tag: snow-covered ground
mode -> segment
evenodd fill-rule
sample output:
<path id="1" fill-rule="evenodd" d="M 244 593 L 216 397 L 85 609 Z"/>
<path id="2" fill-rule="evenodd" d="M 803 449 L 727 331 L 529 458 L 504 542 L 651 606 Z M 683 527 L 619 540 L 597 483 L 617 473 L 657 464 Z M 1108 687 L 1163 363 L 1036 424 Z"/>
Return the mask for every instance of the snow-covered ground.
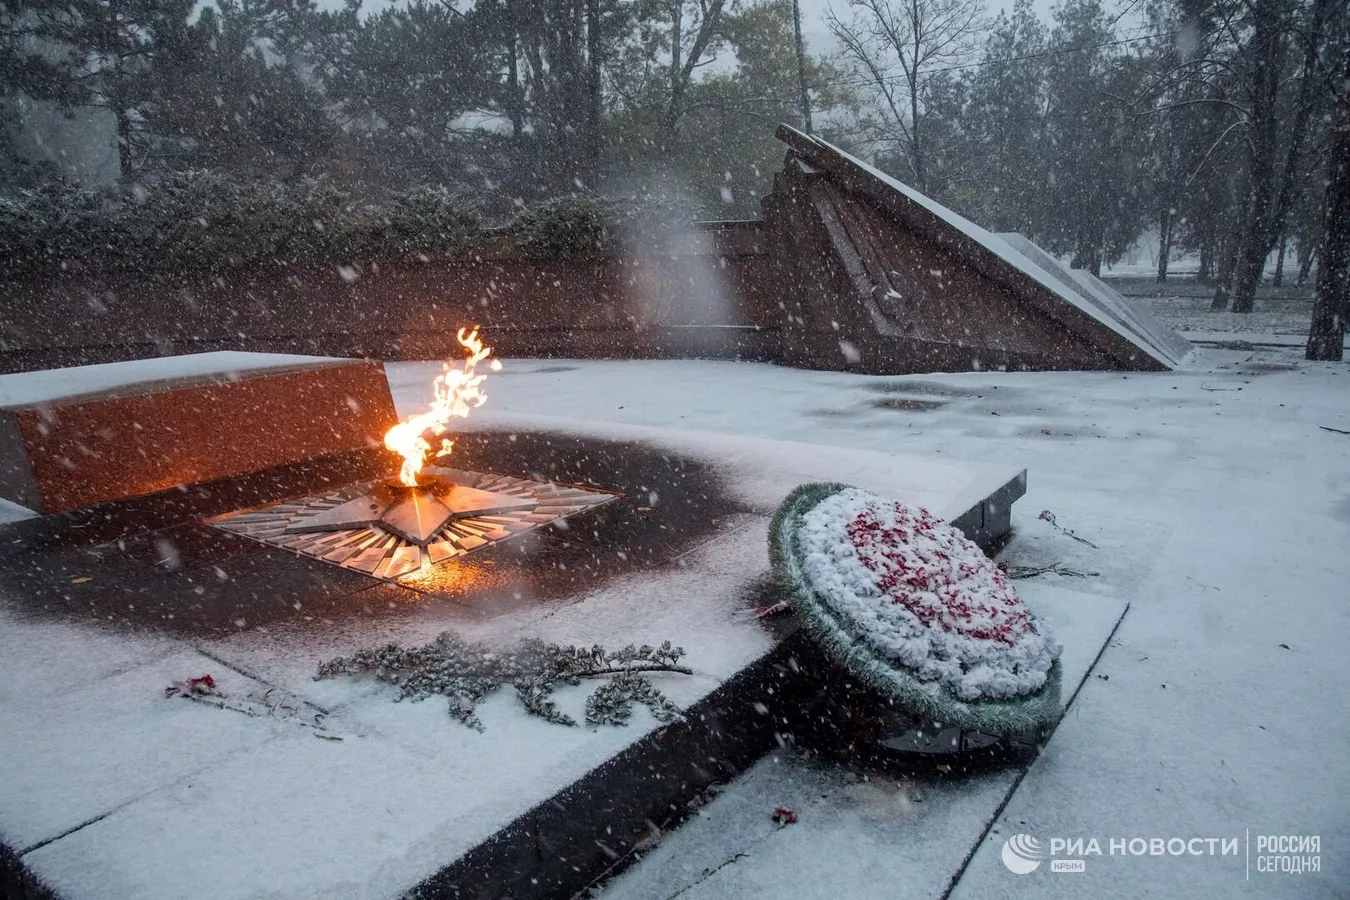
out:
<path id="1" fill-rule="evenodd" d="M 1016 563 L 1068 565 L 1102 573 L 1087 580 L 1042 576 L 1069 588 L 1122 595 L 1132 608 L 1041 758 L 1033 765 L 955 887 L 960 896 L 1342 897 L 1350 878 L 1350 691 L 1343 680 L 1350 612 L 1346 547 L 1350 531 L 1350 436 L 1326 428 L 1350 431 L 1350 365 L 1303 363 L 1294 350 L 1233 351 L 1201 348 L 1183 371 L 1161 374 L 1077 373 L 980 373 L 883 378 L 698 361 L 640 362 L 511 361 L 485 385 L 490 401 L 473 419 L 484 424 L 526 417 L 543 425 L 559 411 L 583 420 L 692 429 L 936 456 L 1028 466 L 1031 486 L 1014 511 Z M 1015 877 L 997 860 L 1003 836 L 1022 830 L 1034 837 L 1109 838 L 1244 837 L 1252 834 L 1251 881 L 1237 858 L 1131 856 L 1091 860 L 1082 874 Z M 1259 835 L 1319 835 L 1320 872 L 1298 875 L 1261 873 L 1255 856 Z M 428 364 L 388 365 L 397 401 L 408 412 L 435 370 Z M 1035 518 L 1043 508 L 1101 549 L 1070 541 Z M 778 889 L 793 897 L 794 871 L 785 868 Z M 811 841 L 793 859 L 811 867 Z"/>
<path id="2" fill-rule="evenodd" d="M 1189 278 L 1173 278 L 1161 286 L 1148 277 L 1108 277 L 1108 283 L 1176 330 L 1184 333 L 1193 340 L 1211 341 L 1245 339 L 1252 343 L 1282 343 L 1302 347 L 1309 331 L 1312 303 L 1312 287 L 1297 287 L 1291 283 L 1279 288 L 1266 284 L 1258 288 L 1255 308 L 1251 313 L 1211 312 L 1209 307 L 1214 293 L 1213 287 L 1200 284 Z"/>
<path id="3" fill-rule="evenodd" d="M 946 518 L 956 517 L 1021 476 L 1010 462 L 988 466 L 888 452 L 552 416 L 551 428 L 649 445 L 708 461 L 735 500 L 735 508 L 663 567 L 637 562 L 614 548 L 623 565 L 575 595 L 554 595 L 547 582 L 515 581 L 530 600 L 488 612 L 377 587 L 346 596 L 351 615 L 332 618 L 300 601 L 284 619 L 249 622 L 278 597 L 236 584 L 242 613 L 235 632 L 172 636 L 108 626 L 80 617 L 56 622 L 0 581 L 0 841 L 58 895 L 68 900 L 213 898 L 390 898 L 403 893 L 661 725 L 642 709 L 623 727 L 565 728 L 523 715 L 510 696 L 494 695 L 476 707 L 486 728 L 481 734 L 453 721 L 442 702 L 392 704 L 393 692 L 361 679 L 312 680 L 319 663 L 372 645 L 423 645 L 449 626 L 463 637 L 505 647 L 527 637 L 586 646 L 672 643 L 689 649 L 690 675 L 654 676 L 670 699 L 687 708 L 775 646 L 774 623 L 749 615 L 768 577 L 768 520 L 781 498 L 803 481 L 849 480 L 888 496 L 905 496 Z M 1123 609 L 1114 598 L 1047 599 L 1034 608 L 1076 635 L 1076 666 L 1084 671 Z M 164 686 L 206 672 L 216 678 L 232 712 L 164 698 Z M 436 365 L 403 367 L 409 382 L 398 391 L 405 413 L 425 406 Z M 110 579 L 107 561 L 88 554 L 64 571 L 72 590 Z M 580 720 L 587 689 L 570 685 L 554 695 L 560 708 Z M 189 595 L 170 619 L 195 615 Z M 681 501 L 676 499 L 648 491 L 649 506 Z M 546 385 L 554 372 L 536 363 L 536 374 Z M 206 578 L 230 581 L 219 568 Z M 530 419 L 528 406 L 510 420 Z"/>
<path id="4" fill-rule="evenodd" d="M 1047 575 L 1018 584 L 1031 606 L 1062 616 L 1066 666 L 1083 677 L 1126 601 L 1131 607 L 1039 759 L 1028 770 L 947 782 L 943 789 L 902 784 L 857 785 L 836 768 L 793 768 L 779 781 L 761 778 L 767 761 L 723 795 L 745 813 L 723 817 L 744 837 L 719 878 L 686 897 L 811 896 L 962 897 L 1342 897 L 1350 878 L 1350 693 L 1343 682 L 1350 564 L 1350 365 L 1303 363 L 1294 351 L 1199 349 L 1182 371 L 1161 374 L 1011 373 L 874 377 L 700 361 L 511 361 L 484 384 L 489 400 L 469 426 L 537 425 L 641 439 L 645 432 L 734 461 L 739 490 L 763 506 L 785 491 L 791 475 L 854 479 L 875 490 L 918 480 L 949 499 L 965 490 L 936 459 L 1029 469 L 1028 494 L 1014 507 L 1010 563 L 1099 573 L 1085 578 Z M 467 844 L 490 816 L 450 815 L 441 794 L 453 792 L 470 735 L 448 731 L 436 705 L 394 706 L 336 683 L 308 681 L 319 648 L 252 631 L 196 649 L 147 637 L 109 647 L 71 626 L 24 623 L 0 623 L 0 706 L 9 710 L 0 753 L 10 843 L 35 848 L 24 859 L 77 896 L 333 895 L 335 877 L 349 896 L 392 896 L 443 862 L 451 835 Z M 203 650 L 325 705 L 351 721 L 347 742 L 316 741 L 302 729 L 154 699 L 163 683 L 207 666 Z M 999 859 L 1004 839 L 1013 833 L 1088 841 L 1237 839 L 1239 856 L 1143 855 L 1089 858 L 1084 873 L 1012 875 Z M 1317 835 L 1319 871 L 1297 875 L 1261 873 L 1256 840 L 1263 835 Z M 707 563 L 718 578 L 683 595 L 714 599 L 723 579 L 749 579 L 762 564 L 760 534 Z M 625 742 L 623 736 L 569 734 L 575 743 L 547 776 L 562 783 Z M 610 638 L 617 617 L 578 605 L 571 615 L 534 623 L 565 639 Z M 400 412 L 422 408 L 436 363 L 387 365 Z M 372 819 L 324 786 L 347 778 L 389 795 L 393 820 Z M 786 793 L 789 781 L 806 795 L 823 788 L 796 825 L 774 832 L 761 802 Z M 494 709 L 493 740 L 561 740 L 502 709 Z M 638 624 L 671 631 L 679 613 L 653 588 Z M 713 647 L 729 627 L 711 614 L 698 618 L 688 646 Z M 525 768 L 510 780 L 526 805 L 544 777 Z M 395 732 L 404 736 L 383 757 L 361 747 Z M 1095 547 L 1073 540 L 1037 516 L 1044 509 Z M 804 876 L 834 869 L 855 882 Z M 102 762 L 89 762 L 88 734 Z M 735 842 L 716 830 L 711 844 Z"/>

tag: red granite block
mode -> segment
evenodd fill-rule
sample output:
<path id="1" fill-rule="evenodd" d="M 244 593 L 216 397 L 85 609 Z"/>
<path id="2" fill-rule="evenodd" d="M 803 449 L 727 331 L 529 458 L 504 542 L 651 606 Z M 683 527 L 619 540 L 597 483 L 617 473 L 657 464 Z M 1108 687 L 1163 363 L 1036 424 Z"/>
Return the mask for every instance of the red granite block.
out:
<path id="1" fill-rule="evenodd" d="M 0 408 L 0 496 L 46 514 L 218 479 L 377 444 L 397 419 L 383 368 L 378 362 L 318 359 L 300 362 L 289 356 L 283 365 L 142 381 L 75 396 L 42 397 Z"/>

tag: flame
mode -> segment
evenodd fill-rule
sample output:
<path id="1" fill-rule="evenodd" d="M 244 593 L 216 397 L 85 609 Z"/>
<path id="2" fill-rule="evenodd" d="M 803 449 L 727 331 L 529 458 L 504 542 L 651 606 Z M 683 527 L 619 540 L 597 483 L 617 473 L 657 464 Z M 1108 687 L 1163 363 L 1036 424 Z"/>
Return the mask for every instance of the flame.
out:
<path id="1" fill-rule="evenodd" d="M 464 327 L 458 330 L 457 339 L 467 352 L 462 368 L 453 367 L 449 361 L 443 362 L 441 374 L 433 381 L 434 397 L 427 411 L 409 417 L 387 431 L 384 437 L 384 446 L 404 457 L 398 478 L 404 486 L 417 486 L 419 474 L 433 449 L 427 434 L 439 437 L 445 434 L 451 417 L 467 417 L 470 410 L 483 405 L 487 399 L 480 386 L 487 374 L 474 371 L 477 365 L 490 357 L 492 349 L 482 344 L 476 327 L 466 335 Z M 436 456 L 441 457 L 451 453 L 453 440 L 442 438 Z M 494 371 L 500 370 L 500 363 L 493 359 L 489 367 Z"/>

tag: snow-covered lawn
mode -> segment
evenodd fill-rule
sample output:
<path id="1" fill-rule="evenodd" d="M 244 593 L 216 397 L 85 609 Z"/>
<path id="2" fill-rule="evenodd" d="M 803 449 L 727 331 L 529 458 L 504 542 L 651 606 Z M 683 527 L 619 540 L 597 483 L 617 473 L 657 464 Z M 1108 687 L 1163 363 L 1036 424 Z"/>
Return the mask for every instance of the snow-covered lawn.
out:
<path id="1" fill-rule="evenodd" d="M 1030 489 L 1014 510 L 1016 564 L 1064 564 L 1102 574 L 1086 579 L 1041 576 L 1065 587 L 1124 596 L 1132 608 L 1042 757 L 1034 764 L 956 886 L 961 896 L 1342 896 L 1350 876 L 1350 696 L 1343 677 L 1350 623 L 1350 436 L 1320 427 L 1350 431 L 1350 365 L 1303 363 L 1294 351 L 1200 350 L 1185 371 L 1163 374 L 1065 373 L 982 373 L 881 378 L 698 361 L 640 362 L 511 361 L 485 385 L 490 401 L 472 420 L 484 424 L 526 420 L 546 425 L 558 411 L 582 420 L 702 430 L 1028 467 Z M 1041 837 L 1151 838 L 1240 837 L 1250 829 L 1255 855 L 1256 835 L 1320 835 L 1320 873 L 1297 875 L 1246 874 L 1239 861 L 1147 856 L 1096 860 L 1080 875 L 1017 878 L 997 862 L 1002 837 L 1020 830 Z M 387 367 L 402 411 L 411 411 L 434 368 L 424 364 L 395 364 Z M 1100 549 L 1073 542 L 1035 518 L 1044 508 Z M 811 865 L 809 844 L 796 861 Z"/>
<path id="2" fill-rule="evenodd" d="M 1290 344 L 1302 347 L 1310 327 L 1313 294 L 1311 286 L 1299 287 L 1290 283 L 1278 288 L 1266 284 L 1259 288 L 1255 307 L 1252 313 L 1210 312 L 1214 288 L 1189 280 L 1173 280 L 1160 286 L 1149 279 L 1117 279 L 1107 282 L 1129 297 L 1134 304 L 1141 305 L 1174 329 L 1196 340 L 1207 340 L 1244 338 L 1254 343 L 1280 338 L 1288 340 Z"/>

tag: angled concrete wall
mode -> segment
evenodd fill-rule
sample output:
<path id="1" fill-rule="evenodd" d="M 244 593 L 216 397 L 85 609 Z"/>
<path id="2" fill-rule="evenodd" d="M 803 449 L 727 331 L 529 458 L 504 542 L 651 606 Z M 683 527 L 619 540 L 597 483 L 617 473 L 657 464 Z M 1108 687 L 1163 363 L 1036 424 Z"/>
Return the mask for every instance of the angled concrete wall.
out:
<path id="1" fill-rule="evenodd" d="M 789 312 L 782 326 L 783 356 L 795 365 L 884 373 L 994 369 L 1088 369 L 1161 370 L 1175 363 L 1149 342 L 985 230 L 824 141 L 781 125 L 777 135 L 790 147 L 785 164 L 764 204 L 766 244 L 777 259 L 775 269 Z"/>

